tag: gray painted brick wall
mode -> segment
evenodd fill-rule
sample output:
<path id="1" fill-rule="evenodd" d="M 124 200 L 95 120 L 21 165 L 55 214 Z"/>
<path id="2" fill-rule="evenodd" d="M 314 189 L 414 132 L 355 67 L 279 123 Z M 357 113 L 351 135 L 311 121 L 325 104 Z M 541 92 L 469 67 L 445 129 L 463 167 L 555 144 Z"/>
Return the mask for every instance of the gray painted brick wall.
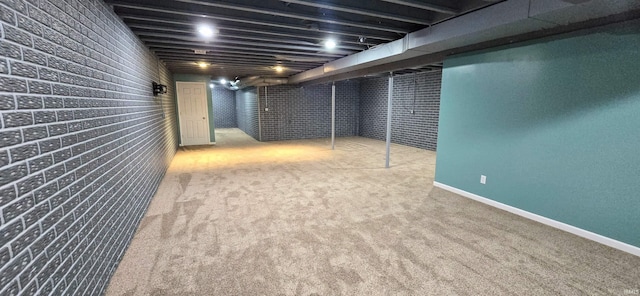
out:
<path id="1" fill-rule="evenodd" d="M 322 84 L 303 87 L 292 85 L 280 85 L 267 87 L 266 92 L 262 86 L 260 92 L 260 112 L 262 127 L 262 141 L 269 141 L 329 137 L 331 133 L 331 84 Z M 336 136 L 353 136 L 358 135 L 359 81 L 342 81 L 336 83 Z M 270 111 L 265 111 L 266 107 Z"/>
<path id="2" fill-rule="evenodd" d="M 245 89 L 236 91 L 236 119 L 238 128 L 240 129 L 250 136 L 259 141 L 258 113 L 257 89 L 254 87 L 250 87 Z"/>
<path id="3" fill-rule="evenodd" d="M 394 77 L 392 129 L 392 142 L 409 146 L 436 151 L 437 144 L 437 136 L 439 112 L 441 80 L 442 71 L 435 71 L 412 74 L 399 75 Z M 383 140 L 386 136 L 388 78 L 374 78 L 361 81 L 360 90 L 360 136 Z"/>
<path id="4" fill-rule="evenodd" d="M 32 294 L 51 295 L 102 295 L 174 154 L 177 145 L 173 88 L 167 95 L 151 97 L 151 80 L 172 86 L 171 75 L 101 0 L 0 0 L 0 295 Z"/>
<path id="5" fill-rule="evenodd" d="M 214 124 L 216 128 L 234 128 L 238 127 L 236 116 L 236 96 L 235 91 L 229 90 L 225 88 L 221 87 L 214 87 L 212 91 L 213 108 L 214 116 Z"/>

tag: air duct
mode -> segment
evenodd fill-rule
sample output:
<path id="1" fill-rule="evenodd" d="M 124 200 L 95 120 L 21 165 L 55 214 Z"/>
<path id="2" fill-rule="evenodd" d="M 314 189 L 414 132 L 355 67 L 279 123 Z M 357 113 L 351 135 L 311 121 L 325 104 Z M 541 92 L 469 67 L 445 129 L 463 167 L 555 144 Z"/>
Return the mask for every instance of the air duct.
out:
<path id="1" fill-rule="evenodd" d="M 289 77 L 289 83 L 317 83 L 359 77 L 380 72 L 381 69 L 388 70 L 397 64 L 396 70 L 408 67 L 407 63 L 419 57 L 423 62 L 433 62 L 444 57 L 450 50 L 481 43 L 549 29 L 631 11 L 640 10 L 640 1 L 629 0 L 507 0 L 467 14 L 459 16 L 418 31 L 408 34 L 403 38 L 327 63 L 322 66 Z M 433 56 L 432 61 L 427 57 Z"/>

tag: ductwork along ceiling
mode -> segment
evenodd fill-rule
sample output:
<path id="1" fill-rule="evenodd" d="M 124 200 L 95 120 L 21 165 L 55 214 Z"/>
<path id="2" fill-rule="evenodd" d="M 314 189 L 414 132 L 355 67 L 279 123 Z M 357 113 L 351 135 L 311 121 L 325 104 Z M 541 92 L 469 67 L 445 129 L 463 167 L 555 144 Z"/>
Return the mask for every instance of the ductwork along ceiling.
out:
<path id="1" fill-rule="evenodd" d="M 632 0 L 417 0 L 247 0 L 222 1 L 201 0 L 105 0 L 142 41 L 175 73 L 209 74 L 213 79 L 251 79 L 257 84 L 269 84 L 269 81 L 297 83 L 316 83 L 351 78 L 383 72 L 394 71 L 403 73 L 439 69 L 443 59 L 448 54 L 588 27 L 638 18 L 640 14 L 640 1 Z"/>

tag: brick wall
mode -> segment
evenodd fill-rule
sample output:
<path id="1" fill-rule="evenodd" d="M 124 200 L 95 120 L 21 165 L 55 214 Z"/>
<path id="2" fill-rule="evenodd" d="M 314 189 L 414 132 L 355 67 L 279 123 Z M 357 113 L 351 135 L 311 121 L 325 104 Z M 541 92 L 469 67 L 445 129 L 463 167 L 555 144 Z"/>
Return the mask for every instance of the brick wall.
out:
<path id="1" fill-rule="evenodd" d="M 392 128 L 392 142 L 405 145 L 436 151 L 441 79 L 441 71 L 435 71 L 394 76 Z M 382 140 L 386 138 L 388 78 L 363 79 L 360 86 L 361 95 L 360 112 L 360 136 Z"/>
<path id="2" fill-rule="evenodd" d="M 266 92 L 262 86 L 260 92 L 260 106 L 262 129 L 262 141 L 269 141 L 312 138 L 331 137 L 331 84 L 322 84 L 303 87 L 292 85 L 280 85 L 267 87 Z M 357 135 L 358 131 L 359 82 L 355 81 L 336 82 L 336 136 L 352 136 Z M 266 107 L 270 111 L 265 111 Z"/>
<path id="3" fill-rule="evenodd" d="M 236 91 L 236 119 L 238 128 L 258 141 L 259 137 L 257 103 L 257 99 L 256 88 L 252 87 Z"/>
<path id="4" fill-rule="evenodd" d="M 212 91 L 213 110 L 214 116 L 214 122 L 215 128 L 234 128 L 238 127 L 236 116 L 236 96 L 235 91 L 229 90 L 225 88 L 221 87 L 215 87 Z"/>
<path id="5" fill-rule="evenodd" d="M 102 294 L 177 148 L 174 112 L 173 92 L 155 98 L 150 95 L 152 80 L 171 86 L 172 76 L 146 49 L 101 0 L 0 0 L 0 295 L 30 294 L 55 295 L 97 295 Z"/>

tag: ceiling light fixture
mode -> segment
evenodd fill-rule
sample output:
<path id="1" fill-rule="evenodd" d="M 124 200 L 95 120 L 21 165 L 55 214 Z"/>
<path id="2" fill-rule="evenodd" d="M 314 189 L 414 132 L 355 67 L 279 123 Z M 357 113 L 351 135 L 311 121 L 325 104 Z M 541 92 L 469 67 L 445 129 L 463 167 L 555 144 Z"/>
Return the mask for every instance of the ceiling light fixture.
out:
<path id="1" fill-rule="evenodd" d="M 224 85 L 225 84 L 227 83 L 227 80 L 223 78 L 221 80 L 220 78 L 220 83 Z"/>
<path id="2" fill-rule="evenodd" d="M 208 38 L 212 38 L 215 33 L 214 29 L 210 26 L 206 25 L 199 25 L 197 28 L 198 33 L 203 37 Z"/>
<path id="3" fill-rule="evenodd" d="M 336 41 L 332 39 L 327 39 L 329 40 L 326 40 L 324 44 L 327 49 L 334 49 L 337 45 Z"/>
<path id="4" fill-rule="evenodd" d="M 283 72 L 284 68 L 282 66 L 278 65 L 279 66 L 274 67 L 274 70 L 279 73 L 282 72 Z"/>
<path id="5" fill-rule="evenodd" d="M 204 62 L 200 62 L 198 63 L 197 63 L 200 68 L 204 69 L 208 67 L 208 64 Z"/>

